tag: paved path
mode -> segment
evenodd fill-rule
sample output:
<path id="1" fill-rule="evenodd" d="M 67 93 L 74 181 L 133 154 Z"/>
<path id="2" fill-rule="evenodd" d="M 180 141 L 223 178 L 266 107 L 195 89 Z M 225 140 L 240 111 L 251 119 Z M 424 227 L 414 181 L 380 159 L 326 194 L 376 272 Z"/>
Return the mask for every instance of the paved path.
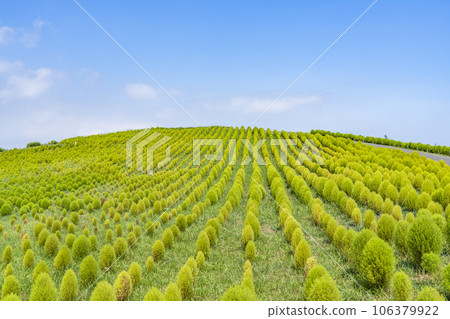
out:
<path id="1" fill-rule="evenodd" d="M 419 154 L 424 156 L 430 159 L 437 161 L 444 160 L 450 167 L 450 157 L 448 156 L 431 153 L 424 152 L 418 151 Z M 385 148 L 398 149 L 408 153 L 411 153 L 415 150 L 401 148 L 387 145 L 382 145 L 370 143 L 364 143 L 378 148 L 379 147 Z"/>

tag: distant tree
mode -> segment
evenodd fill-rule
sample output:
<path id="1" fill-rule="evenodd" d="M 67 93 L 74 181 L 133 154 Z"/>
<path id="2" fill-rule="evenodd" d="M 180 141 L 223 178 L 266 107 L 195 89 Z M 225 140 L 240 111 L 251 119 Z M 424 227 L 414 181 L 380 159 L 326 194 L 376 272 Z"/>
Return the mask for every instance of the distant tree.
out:
<path id="1" fill-rule="evenodd" d="M 0 148 L 0 153 L 3 152 L 7 151 L 5 150 L 7 149 Z"/>
<path id="2" fill-rule="evenodd" d="M 58 142 L 53 140 L 49 142 L 48 141 L 47 145 L 54 145 L 58 144 Z"/>
<path id="3" fill-rule="evenodd" d="M 40 142 L 31 142 L 27 144 L 27 148 L 41 146 Z"/>

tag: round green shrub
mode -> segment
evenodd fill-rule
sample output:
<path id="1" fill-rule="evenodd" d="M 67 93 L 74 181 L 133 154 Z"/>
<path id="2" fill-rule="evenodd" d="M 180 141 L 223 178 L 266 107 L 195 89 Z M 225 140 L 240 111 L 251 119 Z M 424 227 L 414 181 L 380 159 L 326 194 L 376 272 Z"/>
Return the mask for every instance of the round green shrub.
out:
<path id="1" fill-rule="evenodd" d="M 334 246 L 338 248 L 342 248 L 343 243 L 343 239 L 345 235 L 346 231 L 346 230 L 345 226 L 341 225 L 339 226 L 338 226 L 334 234 L 333 238 L 333 242 Z"/>
<path id="2" fill-rule="evenodd" d="M 6 267 L 4 271 L 4 275 L 3 273 L 4 278 L 8 277 L 9 275 L 13 275 L 14 271 L 14 269 L 11 263 L 9 263 Z"/>
<path id="3" fill-rule="evenodd" d="M 38 276 L 42 273 L 49 273 L 49 268 L 45 262 L 46 261 L 40 261 L 35 268 L 33 272 L 32 277 L 33 282 L 35 282 Z"/>
<path id="4" fill-rule="evenodd" d="M 193 282 L 194 280 L 191 269 L 188 265 L 184 265 L 180 270 L 177 277 L 177 284 L 180 290 L 181 295 L 183 300 L 187 299 L 192 296 L 193 290 Z"/>
<path id="5" fill-rule="evenodd" d="M 309 293 L 307 297 L 307 301 L 337 301 L 341 300 L 340 294 L 336 284 L 330 275 L 320 276 L 317 280 L 315 280 Z"/>
<path id="6" fill-rule="evenodd" d="M 256 253 L 256 247 L 254 243 L 254 241 L 250 241 L 247 243 L 246 250 L 246 255 L 248 260 L 253 261 L 254 258 Z"/>
<path id="7" fill-rule="evenodd" d="M 54 265 L 55 269 L 59 270 L 63 270 L 68 268 L 70 266 L 71 262 L 71 254 L 70 249 L 66 246 L 64 246 L 58 253 L 54 260 Z"/>
<path id="8" fill-rule="evenodd" d="M 351 250 L 350 252 L 351 258 L 357 269 L 358 267 L 359 269 L 360 262 L 364 248 L 367 243 L 371 238 L 376 237 L 376 234 L 370 230 L 366 229 L 363 229 L 362 231 L 357 234 L 354 238 L 352 242 Z"/>
<path id="9" fill-rule="evenodd" d="M 51 234 L 51 235 L 47 237 L 44 248 L 45 252 L 48 256 L 55 256 L 58 251 L 59 245 L 59 241 L 58 237 L 54 234 Z"/>
<path id="10" fill-rule="evenodd" d="M 22 252 L 25 254 L 27 250 L 32 248 L 31 242 L 29 238 L 27 238 L 22 240 Z"/>
<path id="11" fill-rule="evenodd" d="M 400 252 L 404 255 L 406 255 L 408 250 L 407 244 L 406 241 L 406 237 L 410 224 L 406 221 L 403 220 L 398 222 L 397 223 L 394 230 L 393 237 L 393 241 L 395 246 L 398 250 Z"/>
<path id="12" fill-rule="evenodd" d="M 6 246 L 3 252 L 2 259 L 3 263 L 8 264 L 11 262 L 12 258 L 13 250 L 12 252 L 12 248 L 9 244 L 8 246 Z"/>
<path id="13" fill-rule="evenodd" d="M 117 300 L 113 286 L 111 285 L 106 281 L 100 281 L 96 286 L 90 298 L 90 301 L 115 301 Z"/>
<path id="14" fill-rule="evenodd" d="M 39 234 L 38 239 L 38 243 L 40 246 L 44 246 L 47 239 L 50 234 L 46 228 L 43 228 Z"/>
<path id="15" fill-rule="evenodd" d="M 395 219 L 392 215 L 386 214 L 382 214 L 378 221 L 377 230 L 377 234 L 379 237 L 387 242 L 391 242 L 396 224 L 396 220 Z"/>
<path id="16" fill-rule="evenodd" d="M 450 296 L 450 264 L 447 264 L 444 268 L 442 274 L 442 280 L 444 288 L 446 295 Z"/>
<path id="17" fill-rule="evenodd" d="M 115 241 L 114 245 L 115 255 L 118 257 L 122 256 L 127 250 L 128 248 L 128 244 L 126 240 L 122 237 L 118 237 Z"/>
<path id="18" fill-rule="evenodd" d="M 294 231 L 291 238 L 291 246 L 293 251 L 295 252 L 297 246 L 302 239 L 304 239 L 303 232 L 301 228 L 299 227 L 297 227 Z"/>
<path id="19" fill-rule="evenodd" d="M 152 247 L 152 255 L 155 262 L 158 262 L 163 258 L 165 250 L 164 245 L 164 243 L 160 240 L 156 240 Z"/>
<path id="20" fill-rule="evenodd" d="M 1 299 L 3 301 L 21 301 L 21 299 L 15 294 L 10 294 Z"/>
<path id="21" fill-rule="evenodd" d="M 81 263 L 79 272 L 80 280 L 83 285 L 87 285 L 91 283 L 96 279 L 98 272 L 99 267 L 96 259 L 91 255 L 90 255 L 86 257 L 85 257 Z"/>
<path id="22" fill-rule="evenodd" d="M 258 219 L 254 213 L 250 212 L 248 212 L 246 218 L 244 222 L 244 226 L 250 225 L 252 228 L 255 238 L 259 238 L 258 237 L 261 231 L 261 227 Z M 290 239 L 291 238 L 287 239 L 290 240 Z"/>
<path id="23" fill-rule="evenodd" d="M 399 271 L 394 274 L 393 279 L 393 290 L 394 299 L 397 301 L 408 301 L 412 300 L 412 296 L 413 290 L 411 282 L 408 276 L 402 271 Z"/>
<path id="24" fill-rule="evenodd" d="M 106 232 L 105 236 L 106 240 L 107 243 L 111 243 L 113 240 L 114 234 L 112 230 L 110 229 L 109 228 Z"/>
<path id="25" fill-rule="evenodd" d="M 177 284 L 172 282 L 167 286 L 165 291 L 164 294 L 164 300 L 167 301 L 181 301 L 182 299 L 181 293 L 179 288 Z"/>
<path id="26" fill-rule="evenodd" d="M 331 217 L 326 225 L 326 233 L 329 239 L 332 240 L 335 232 L 339 225 L 335 219 Z"/>
<path id="27" fill-rule="evenodd" d="M 426 253 L 422 255 L 422 257 L 421 266 L 422 270 L 432 275 L 436 275 L 440 269 L 442 264 L 439 255 L 438 255 L 434 253 Z"/>
<path id="28" fill-rule="evenodd" d="M 152 287 L 147 293 L 144 298 L 143 301 L 164 301 L 164 296 L 161 291 L 157 288 L 156 287 Z"/>
<path id="29" fill-rule="evenodd" d="M 243 247 L 247 247 L 246 246 L 249 241 L 254 241 L 255 238 L 254 235 L 252 227 L 249 225 L 248 225 L 243 228 L 243 229 L 241 238 Z"/>
<path id="30" fill-rule="evenodd" d="M 174 241 L 174 237 L 172 232 L 170 228 L 167 229 L 166 228 L 162 236 L 162 241 L 166 249 L 171 249 L 173 246 Z"/>
<path id="31" fill-rule="evenodd" d="M 305 264 L 307 259 L 311 256 L 311 252 L 310 247 L 307 241 L 303 239 L 299 243 L 295 251 L 294 258 L 294 264 L 296 268 L 303 268 Z"/>
<path id="32" fill-rule="evenodd" d="M 305 283 L 303 287 L 303 295 L 304 295 L 307 300 L 309 298 L 308 297 L 316 280 L 317 280 L 323 276 L 329 276 L 329 274 L 325 268 L 321 265 L 315 265 L 309 272 L 306 278 Z"/>
<path id="33" fill-rule="evenodd" d="M 101 269 L 105 270 L 112 266 L 113 263 L 115 262 L 116 258 L 115 250 L 111 245 L 107 244 L 101 249 L 99 260 Z"/>
<path id="34" fill-rule="evenodd" d="M 176 221 L 176 226 L 182 231 L 184 231 L 185 230 L 187 226 L 187 222 L 186 217 L 184 214 L 181 214 L 177 216 Z"/>
<path id="35" fill-rule="evenodd" d="M 205 261 L 205 256 L 203 252 L 201 251 L 197 251 L 196 259 L 196 263 L 197 263 L 199 269 L 202 269 L 204 267 Z"/>
<path id="36" fill-rule="evenodd" d="M 350 228 L 345 233 L 342 239 L 342 249 L 346 257 L 350 259 L 351 255 L 351 249 L 353 241 L 357 234 L 354 230 Z"/>
<path id="37" fill-rule="evenodd" d="M 406 243 L 408 250 L 409 255 L 414 262 L 418 265 L 420 264 L 423 254 L 432 252 L 438 254 L 440 254 L 443 248 L 443 236 L 441 231 L 439 227 L 432 221 L 431 217 L 427 216 L 419 216 L 415 220 L 409 228 L 406 237 Z"/>
<path id="38" fill-rule="evenodd" d="M 154 261 L 152 256 L 149 256 L 146 261 L 146 264 L 145 265 L 148 272 L 152 271 L 152 270 L 154 266 Z"/>
<path id="39" fill-rule="evenodd" d="M 207 233 L 210 243 L 211 246 L 214 246 L 216 243 L 217 239 L 217 235 L 216 231 L 214 227 L 210 225 L 206 227 L 205 232 Z"/>
<path id="40" fill-rule="evenodd" d="M 11 294 L 19 295 L 20 289 L 20 284 L 17 278 L 13 275 L 10 275 L 5 278 L 2 289 L 1 296 L 2 299 Z"/>
<path id="41" fill-rule="evenodd" d="M 435 289 L 431 287 L 427 286 L 423 288 L 419 293 L 416 300 L 419 301 L 445 301 L 445 299 L 441 294 L 440 296 L 439 292 Z"/>
<path id="42" fill-rule="evenodd" d="M 68 234 L 65 239 L 65 243 L 67 247 L 71 249 L 73 246 L 73 244 L 76 238 L 75 238 L 74 234 Z"/>
<path id="43" fill-rule="evenodd" d="M 205 257 L 209 255 L 210 247 L 209 237 L 205 231 L 201 231 L 198 237 L 196 244 L 196 248 L 197 252 L 201 252 L 203 253 Z"/>
<path id="44" fill-rule="evenodd" d="M 74 242 L 72 246 L 72 255 L 75 259 L 79 260 L 83 258 L 89 254 L 90 248 L 90 242 L 88 238 L 84 235 L 80 235 Z"/>
<path id="45" fill-rule="evenodd" d="M 387 287 L 389 284 L 395 269 L 396 260 L 391 246 L 379 238 L 374 237 L 367 242 L 362 253 L 360 266 L 361 272 L 365 279 L 371 284 L 378 287 Z"/>
<path id="46" fill-rule="evenodd" d="M 371 226 L 372 222 L 377 220 L 375 213 L 370 209 L 368 209 L 364 214 L 364 220 L 363 225 L 364 223 L 364 228 L 370 229 L 370 224 Z"/>
<path id="47" fill-rule="evenodd" d="M 142 278 L 142 271 L 141 267 L 137 262 L 133 262 L 130 266 L 128 272 L 131 278 L 133 287 L 137 287 L 139 284 Z"/>
<path id="48" fill-rule="evenodd" d="M 114 284 L 114 289 L 116 297 L 118 301 L 127 301 L 133 289 L 131 277 L 130 276 L 126 271 L 122 271 L 118 276 Z"/>
<path id="49" fill-rule="evenodd" d="M 37 277 L 32 286 L 29 301 L 56 301 L 58 298 L 58 294 L 57 289 L 53 281 L 50 276 L 47 272 L 41 272 Z"/>
<path id="50" fill-rule="evenodd" d="M 78 295 L 78 282 L 77 277 L 75 273 L 72 269 L 68 269 L 70 270 L 67 270 L 62 280 L 60 288 L 60 300 L 65 301 L 75 301 Z"/>
<path id="51" fill-rule="evenodd" d="M 23 266 L 28 269 L 33 267 L 34 265 L 35 260 L 34 256 L 34 252 L 30 249 L 28 249 L 25 254 L 23 260 Z"/>

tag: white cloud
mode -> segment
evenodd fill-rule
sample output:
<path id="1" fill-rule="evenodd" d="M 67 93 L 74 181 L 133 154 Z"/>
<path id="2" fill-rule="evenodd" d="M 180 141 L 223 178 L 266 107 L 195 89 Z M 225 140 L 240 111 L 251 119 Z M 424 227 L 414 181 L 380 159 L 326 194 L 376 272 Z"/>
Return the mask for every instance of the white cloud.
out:
<path id="1" fill-rule="evenodd" d="M 19 28 L 15 29 L 8 26 L 4 26 L 0 27 L 0 45 L 3 44 L 16 43 L 14 42 L 22 43 L 25 47 L 30 48 L 35 47 L 40 40 L 42 31 L 45 26 L 50 24 L 40 19 L 35 19 L 32 24 L 32 28 L 24 29 L 26 28 Z"/>
<path id="2" fill-rule="evenodd" d="M 97 83 L 99 78 L 100 78 L 100 73 L 94 70 L 89 69 L 89 68 L 84 67 L 82 68 L 76 72 L 76 75 L 80 77 L 85 84 L 90 85 Z"/>
<path id="3" fill-rule="evenodd" d="M 135 99 L 144 100 L 148 100 L 155 99 L 158 95 L 158 94 L 154 88 L 150 86 L 143 83 L 130 83 L 125 86 L 125 92 L 131 97 Z"/>
<path id="4" fill-rule="evenodd" d="M 62 73 L 48 68 L 39 68 L 35 70 L 26 69 L 23 63 L 19 61 L 9 62 L 0 60 L 0 79 L 4 78 L 6 83 L 5 87 L 0 87 L 0 100 L 21 99 L 33 99 L 39 97 L 51 88 L 57 79 L 62 79 Z"/>
<path id="5" fill-rule="evenodd" d="M 7 44 L 11 42 L 13 42 L 14 39 L 13 38 L 14 30 L 11 28 L 7 26 L 3 26 L 1 27 L 0 28 L 0 44 Z"/>
<path id="6" fill-rule="evenodd" d="M 270 98 L 248 97 L 242 96 L 240 97 L 235 97 L 231 99 L 230 104 L 232 108 L 242 109 L 245 114 L 258 112 L 260 113 L 265 111 L 275 100 Z M 308 95 L 310 96 L 305 96 L 289 97 L 280 99 L 277 103 L 273 104 L 267 111 L 267 113 L 278 113 L 285 112 L 293 108 L 303 106 L 319 103 L 323 99 L 318 95 Z"/>

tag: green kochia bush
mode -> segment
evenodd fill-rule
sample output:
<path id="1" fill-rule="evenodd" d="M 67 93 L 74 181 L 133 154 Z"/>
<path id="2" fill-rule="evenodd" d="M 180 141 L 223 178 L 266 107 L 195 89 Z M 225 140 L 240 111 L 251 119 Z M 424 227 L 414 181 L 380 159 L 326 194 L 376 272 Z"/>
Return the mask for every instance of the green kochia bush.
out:
<path id="1" fill-rule="evenodd" d="M 91 255 L 90 255 L 86 257 L 85 257 L 81 263 L 80 268 L 80 279 L 82 283 L 82 284 L 87 285 L 91 283 L 96 279 L 98 272 L 99 267 L 97 262 L 95 258 Z"/>
<path id="2" fill-rule="evenodd" d="M 450 296 L 450 264 L 447 264 L 443 269 L 442 278 L 445 294 L 446 292 L 447 296 Z"/>
<path id="3" fill-rule="evenodd" d="M 68 247 L 65 246 L 60 250 L 55 258 L 54 263 L 55 269 L 59 270 L 63 270 L 69 267 L 71 263 L 71 253 Z"/>
<path id="4" fill-rule="evenodd" d="M 40 261 L 35 268 L 33 272 L 32 277 L 33 282 L 35 282 L 38 276 L 42 273 L 49 273 L 49 268 L 45 262 L 46 261 Z"/>
<path id="5" fill-rule="evenodd" d="M 161 291 L 157 288 L 156 287 L 152 287 L 147 293 L 144 298 L 143 301 L 164 301 L 164 296 Z"/>
<path id="6" fill-rule="evenodd" d="M 34 265 L 35 260 L 34 256 L 34 252 L 30 249 L 28 249 L 25 254 L 24 256 L 23 263 L 24 268 L 32 268 Z"/>
<path id="7" fill-rule="evenodd" d="M 126 271 L 122 271 L 118 276 L 114 284 L 114 289 L 116 297 L 118 301 L 127 301 L 133 289 L 132 282 L 132 280 L 130 276 Z"/>
<path id="8" fill-rule="evenodd" d="M 165 251 L 163 242 L 160 240 L 156 240 L 152 247 L 152 253 L 154 261 L 157 262 L 161 260 L 163 258 L 164 254 Z"/>
<path id="9" fill-rule="evenodd" d="M 139 284 L 142 278 L 142 271 L 141 267 L 137 262 L 133 262 L 130 266 L 128 272 L 131 278 L 133 287 L 137 287 Z"/>
<path id="10" fill-rule="evenodd" d="M 433 253 L 440 254 L 443 248 L 443 236 L 440 229 L 432 220 L 430 216 L 424 215 L 423 216 L 417 217 L 408 230 L 406 238 L 406 244 L 408 248 L 409 255 L 416 264 L 419 265 L 422 259 L 423 254 L 432 252 Z"/>
<path id="11" fill-rule="evenodd" d="M 12 248 L 9 244 L 8 246 L 6 246 L 3 252 L 2 259 L 3 263 L 8 264 L 11 262 L 12 258 Z"/>
<path id="12" fill-rule="evenodd" d="M 45 242 L 45 247 L 44 245 L 45 253 L 49 256 L 55 256 L 58 251 L 59 241 L 58 237 L 54 234 L 48 236 Z"/>
<path id="13" fill-rule="evenodd" d="M 72 269 L 68 269 L 70 270 L 67 270 L 62 280 L 60 288 L 60 300 L 65 301 L 71 301 L 76 300 L 78 293 L 78 281 L 75 273 Z"/>
<path id="14" fill-rule="evenodd" d="M 408 301 L 412 300 L 412 296 L 413 290 L 411 282 L 408 276 L 402 271 L 399 271 L 394 274 L 393 279 L 393 291 L 394 299 L 397 301 Z"/>
<path id="15" fill-rule="evenodd" d="M 192 296 L 193 288 L 193 282 L 194 280 L 193 275 L 191 269 L 188 265 L 184 265 L 180 270 L 177 277 L 177 284 L 180 290 L 181 295 L 183 300 L 190 298 Z"/>
<path id="16" fill-rule="evenodd" d="M 74 242 L 72 248 L 72 254 L 75 259 L 81 259 L 88 255 L 88 254 L 90 250 L 90 243 L 89 238 L 84 235 L 80 235 Z"/>
<path id="17" fill-rule="evenodd" d="M 389 284 L 395 269 L 395 264 L 396 262 L 392 248 L 384 241 L 378 238 L 374 237 L 367 242 L 362 253 L 360 266 L 361 272 L 366 280 L 371 284 L 378 287 L 385 287 Z"/>
<path id="18" fill-rule="evenodd" d="M 201 231 L 198 237 L 196 244 L 196 248 L 197 252 L 201 252 L 200 251 L 206 256 L 208 256 L 210 249 L 210 244 L 208 236 L 206 232 L 205 231 Z"/>
<path id="19" fill-rule="evenodd" d="M 296 268 L 303 268 L 305 264 L 307 259 L 311 256 L 311 252 L 310 247 L 307 241 L 303 239 L 302 239 L 297 246 L 295 251 L 294 258 L 294 264 Z"/>
<path id="20" fill-rule="evenodd" d="M 357 268 L 359 267 L 361 256 L 362 258 L 362 253 L 366 244 L 371 238 L 376 237 L 375 233 L 367 229 L 364 229 L 356 235 L 352 242 L 351 251 L 351 256 L 352 260 Z"/>
<path id="21" fill-rule="evenodd" d="M 396 224 L 396 220 L 395 219 L 392 215 L 386 214 L 382 214 L 378 221 L 377 229 L 377 233 L 379 237 L 387 242 L 391 242 Z"/>
<path id="22" fill-rule="evenodd" d="M 406 236 L 410 225 L 407 221 L 401 220 L 396 224 L 393 235 L 393 240 L 396 247 L 403 255 L 406 255 L 408 249 L 406 241 Z"/>
<path id="23" fill-rule="evenodd" d="M 117 257 L 119 257 L 123 255 L 126 251 L 128 247 L 128 245 L 126 241 L 123 237 L 119 237 L 115 240 L 114 247 L 115 253 Z"/>
<path id="24" fill-rule="evenodd" d="M 244 227 L 242 233 L 242 243 L 245 248 L 246 246 L 249 241 L 253 241 L 255 237 L 253 231 L 252 227 L 249 225 L 248 225 Z"/>
<path id="25" fill-rule="evenodd" d="M 181 301 L 182 299 L 181 293 L 179 288 L 177 284 L 172 282 L 167 286 L 165 291 L 164 294 L 164 300 L 167 301 Z"/>
<path id="26" fill-rule="evenodd" d="M 112 265 L 116 259 L 116 256 L 114 248 L 110 245 L 108 244 L 104 246 L 100 254 L 100 267 L 105 270 L 112 266 Z"/>
<path id="27" fill-rule="evenodd" d="M 422 255 L 421 268 L 426 272 L 432 275 L 433 275 L 437 274 L 441 267 L 441 261 L 439 255 L 438 255 L 434 253 L 426 253 Z"/>
<path id="28" fill-rule="evenodd" d="M 30 296 L 30 301 L 55 301 L 58 299 L 58 295 L 56 287 L 53 281 L 48 273 L 44 272 L 39 274 L 36 279 L 32 286 Z"/>
<path id="29" fill-rule="evenodd" d="M 439 292 L 435 289 L 431 287 L 427 286 L 420 291 L 417 297 L 417 301 L 445 301 L 445 299 L 441 294 L 440 296 Z"/>
<path id="30" fill-rule="evenodd" d="M 166 228 L 162 236 L 162 241 L 164 245 L 165 248 L 170 249 L 172 248 L 174 241 L 174 237 L 172 232 L 170 228 L 167 229 Z"/>
<path id="31" fill-rule="evenodd" d="M 90 301 L 117 301 L 114 289 L 107 281 L 100 281 L 96 286 L 90 298 Z"/>
<path id="32" fill-rule="evenodd" d="M 11 294 L 19 295 L 20 289 L 20 285 L 18 280 L 14 275 L 10 275 L 5 278 L 2 289 L 1 294 L 2 301 L 6 296 L 7 296 Z"/>
<path id="33" fill-rule="evenodd" d="M 320 265 L 316 265 L 309 271 L 303 288 L 303 293 L 307 301 L 333 301 L 342 300 L 338 289 L 334 281 L 324 267 Z"/>

